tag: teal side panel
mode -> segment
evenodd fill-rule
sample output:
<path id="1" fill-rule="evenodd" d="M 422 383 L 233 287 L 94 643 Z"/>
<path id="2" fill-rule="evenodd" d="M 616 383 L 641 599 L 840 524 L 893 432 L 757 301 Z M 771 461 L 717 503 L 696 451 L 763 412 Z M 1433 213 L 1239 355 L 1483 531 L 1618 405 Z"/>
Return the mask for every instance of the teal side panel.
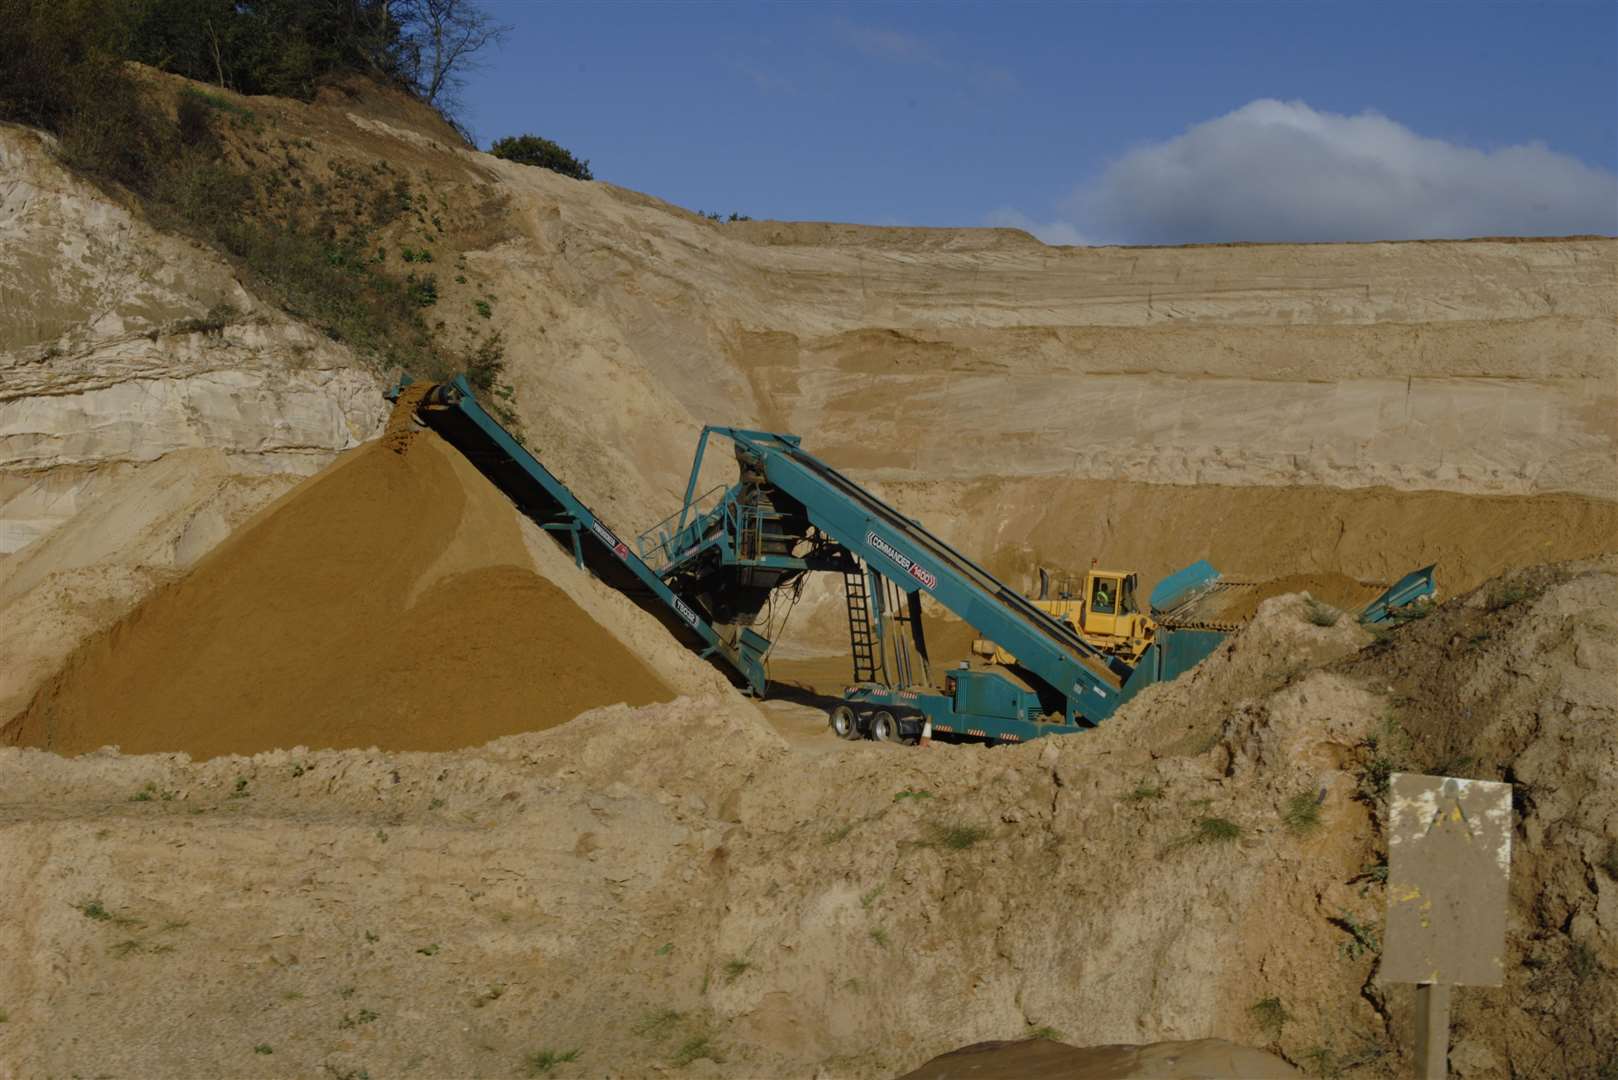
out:
<path id="1" fill-rule="evenodd" d="M 1360 615 L 1359 622 L 1374 624 L 1388 619 L 1394 611 L 1423 597 L 1434 595 L 1436 588 L 1434 578 L 1435 564 L 1412 572 L 1396 583 L 1367 607 Z"/>
<path id="2" fill-rule="evenodd" d="M 1213 652 L 1228 637 L 1224 632 L 1201 630 L 1169 630 L 1160 628 L 1157 639 L 1146 649 L 1132 674 L 1122 688 L 1120 703 L 1126 702 L 1147 686 L 1160 682 L 1170 681 L 1194 667 Z"/>
<path id="3" fill-rule="evenodd" d="M 997 673 L 989 671 L 958 671 L 953 673 L 957 685 L 955 708 L 958 713 L 997 718 L 1026 720 L 1038 715 L 1038 698 Z"/>
<path id="4" fill-rule="evenodd" d="M 1155 641 L 1143 653 L 1136 665 L 1134 670 L 1121 689 L 1119 701 L 1120 705 L 1126 703 L 1142 689 L 1159 681 L 1159 672 L 1161 655 L 1158 645 Z"/>
<path id="5" fill-rule="evenodd" d="M 1200 590 L 1220 579 L 1220 572 L 1205 560 L 1200 560 L 1160 580 L 1149 594 L 1149 605 L 1152 611 L 1161 612 L 1169 610 L 1188 600 Z"/>
<path id="6" fill-rule="evenodd" d="M 1162 659 L 1160 681 L 1169 681 L 1195 666 L 1215 651 L 1228 635 L 1220 631 L 1198 630 L 1176 630 L 1161 636 L 1156 644 L 1162 648 Z"/>

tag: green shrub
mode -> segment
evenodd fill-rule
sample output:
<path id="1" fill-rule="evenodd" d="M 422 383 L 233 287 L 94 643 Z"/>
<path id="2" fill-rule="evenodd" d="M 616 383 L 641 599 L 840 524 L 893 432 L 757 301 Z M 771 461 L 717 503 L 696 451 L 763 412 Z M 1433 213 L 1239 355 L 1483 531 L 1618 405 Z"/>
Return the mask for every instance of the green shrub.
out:
<path id="1" fill-rule="evenodd" d="M 1255 1002 L 1248 1010 L 1255 1023 L 1270 1040 L 1278 1039 L 1284 1026 L 1292 1017 L 1278 997 L 1270 996 Z"/>
<path id="2" fill-rule="evenodd" d="M 1389 757 L 1384 754 L 1377 753 L 1367 761 L 1358 774 L 1357 795 L 1366 802 L 1385 798 L 1388 792 L 1392 774 L 1400 770 L 1399 765 Z"/>
<path id="3" fill-rule="evenodd" d="M 1581 983 L 1601 973 L 1602 969 L 1598 955 L 1592 947 L 1584 942 L 1574 942 L 1568 951 L 1568 966 L 1573 975 L 1575 981 Z"/>
<path id="4" fill-rule="evenodd" d="M 575 1061 L 579 1056 L 582 1050 L 575 1048 L 566 1051 L 542 1050 L 528 1056 L 526 1063 L 529 1077 L 535 1077 L 548 1074 L 558 1065 Z"/>
<path id="5" fill-rule="evenodd" d="M 1201 818 L 1196 822 L 1193 839 L 1197 843 L 1225 843 L 1233 841 L 1240 837 L 1242 830 L 1240 825 L 1226 818 L 1209 816 Z"/>
<path id="6" fill-rule="evenodd" d="M 42 128 L 59 136 L 61 152 L 69 164 L 86 173 L 115 181 L 137 191 L 147 191 L 156 166 L 172 151 L 173 134 L 145 101 L 137 83 L 121 61 L 127 53 L 135 6 L 115 0 L 8 0 L 0 24 L 0 119 Z"/>
<path id="7" fill-rule="evenodd" d="M 211 148 L 217 148 L 217 138 L 212 127 L 212 108 L 209 100 L 193 88 L 186 87 L 179 93 L 176 105 L 176 123 L 179 140 L 182 145 L 189 147 L 205 146 Z"/>
<path id="8" fill-rule="evenodd" d="M 509 389 L 504 382 L 506 371 L 505 348 L 502 332 L 494 329 L 482 339 L 466 363 L 466 373 L 468 381 L 480 398 L 503 397 L 502 391 Z"/>
<path id="9" fill-rule="evenodd" d="M 1507 608 L 1537 596 L 1537 591 L 1520 582 L 1509 582 L 1497 586 L 1490 594 L 1485 605 L 1488 612 L 1493 613 Z"/>
<path id="10" fill-rule="evenodd" d="M 1322 627 L 1331 627 L 1336 625 L 1343 614 L 1335 608 L 1320 601 L 1311 598 L 1307 603 L 1305 614 L 1306 620 L 1311 624 Z"/>
<path id="11" fill-rule="evenodd" d="M 419 278 L 413 273 L 407 276 L 405 288 L 406 294 L 417 307 L 428 307 L 437 303 L 438 295 L 436 276 L 431 274 L 424 275 Z"/>
<path id="12" fill-rule="evenodd" d="M 982 826 L 959 822 L 932 822 L 927 825 L 928 834 L 927 845 L 939 846 L 952 850 L 964 850 L 973 846 L 988 835 L 988 829 Z"/>
<path id="13" fill-rule="evenodd" d="M 672 1009 L 664 1009 L 645 1014 L 633 1029 L 636 1035 L 657 1039 L 663 1039 L 683 1021 L 683 1013 Z"/>
<path id="14" fill-rule="evenodd" d="M 107 911 L 99 899 L 85 899 L 74 905 L 85 917 L 97 921 L 108 921 L 113 919 L 113 915 Z"/>
<path id="15" fill-rule="evenodd" d="M 1340 910 L 1337 917 L 1330 919 L 1331 923 L 1349 934 L 1349 940 L 1339 943 L 1339 953 L 1344 959 L 1355 960 L 1366 954 L 1374 954 L 1380 952 L 1380 940 L 1373 925 L 1359 920 L 1349 912 Z"/>
<path id="16" fill-rule="evenodd" d="M 1320 799 L 1315 791 L 1310 790 L 1297 793 L 1289 799 L 1281 815 L 1283 823 L 1292 831 L 1298 833 L 1306 833 L 1317 827 L 1320 822 Z"/>
<path id="17" fill-rule="evenodd" d="M 855 822 L 850 822 L 824 833 L 822 837 L 823 844 L 830 845 L 840 842 L 848 837 L 855 827 Z"/>
<path id="18" fill-rule="evenodd" d="M 673 1064 L 677 1067 L 683 1067 L 697 1060 L 704 1058 L 714 1059 L 714 1051 L 711 1043 L 711 1039 L 707 1036 L 694 1036 L 688 1040 L 681 1046 L 672 1059 Z"/>
<path id="19" fill-rule="evenodd" d="M 593 179 L 588 160 L 577 159 L 572 153 L 551 140 L 529 134 L 508 136 L 495 141 L 490 147 L 489 153 L 497 157 L 518 163 L 551 170 L 576 179 L 589 181 Z"/>

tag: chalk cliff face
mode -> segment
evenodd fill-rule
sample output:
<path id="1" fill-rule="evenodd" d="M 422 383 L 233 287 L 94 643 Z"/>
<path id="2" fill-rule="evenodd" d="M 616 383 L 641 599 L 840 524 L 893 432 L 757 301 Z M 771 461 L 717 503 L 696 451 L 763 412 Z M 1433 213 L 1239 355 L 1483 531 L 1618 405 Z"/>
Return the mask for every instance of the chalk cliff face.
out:
<path id="1" fill-rule="evenodd" d="M 48 533 L 105 490 L 109 472 L 121 476 L 183 448 L 221 450 L 240 473 L 309 473 L 375 431 L 381 411 L 372 376 L 358 369 L 348 351 L 260 303 L 240 286 L 224 261 L 197 245 L 157 232 L 99 190 L 71 176 L 51 158 L 39 135 L 13 126 L 0 128 L 0 324 L 0 552 L 13 552 Z"/>
<path id="2" fill-rule="evenodd" d="M 199 245 L 156 231 L 103 191 L 74 177 L 56 162 L 44 137 L 25 129 L 0 124 L 0 655 L 0 713 L 14 708 L 81 638 L 131 607 L 153 584 L 183 570 L 259 506 L 375 432 L 385 411 L 375 374 L 358 365 L 347 349 L 259 301 L 240 286 L 227 263 Z"/>

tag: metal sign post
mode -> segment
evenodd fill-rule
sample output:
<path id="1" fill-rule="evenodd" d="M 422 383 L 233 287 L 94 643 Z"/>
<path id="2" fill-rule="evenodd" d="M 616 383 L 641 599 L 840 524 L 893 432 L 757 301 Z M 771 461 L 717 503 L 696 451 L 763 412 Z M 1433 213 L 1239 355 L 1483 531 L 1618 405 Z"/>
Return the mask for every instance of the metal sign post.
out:
<path id="1" fill-rule="evenodd" d="M 1396 772 L 1390 779 L 1386 942 L 1379 981 L 1416 983 L 1416 1063 L 1420 1080 L 1443 1080 L 1446 1074 L 1452 985 L 1500 986 L 1503 980 L 1505 918 L 1510 859 L 1511 805 L 1510 784 Z"/>

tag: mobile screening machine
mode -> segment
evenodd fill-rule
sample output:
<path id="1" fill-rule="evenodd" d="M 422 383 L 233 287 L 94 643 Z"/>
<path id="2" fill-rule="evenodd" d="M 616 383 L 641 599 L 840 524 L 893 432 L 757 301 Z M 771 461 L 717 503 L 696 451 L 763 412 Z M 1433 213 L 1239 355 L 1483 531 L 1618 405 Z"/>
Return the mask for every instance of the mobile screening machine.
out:
<path id="1" fill-rule="evenodd" d="M 771 598 L 812 572 L 835 572 L 843 577 L 854 679 L 829 717 L 838 735 L 889 740 L 915 738 L 929 721 L 934 732 L 1011 742 L 1092 726 L 1106 718 L 1135 688 L 1128 684 L 1138 669 L 1109 656 L 925 528 L 803 448 L 797 436 L 710 425 L 702 431 L 682 509 L 639 538 L 640 554 L 676 592 L 723 623 L 750 634 Z M 1016 652 L 1016 672 L 958 669 L 946 673 L 943 688 L 933 687 L 921 613 L 923 594 Z M 716 435 L 732 443 L 740 474 L 739 483 L 696 495 L 705 452 Z"/>
<path id="2" fill-rule="evenodd" d="M 822 572 L 841 575 L 848 618 L 853 677 L 828 719 L 837 735 L 886 741 L 917 739 L 927 724 L 935 734 L 1011 743 L 1093 727 L 1145 685 L 1174 677 L 1205 657 L 1225 635 L 1221 630 L 1190 628 L 1161 634 L 1131 657 L 1109 652 L 1007 585 L 925 528 L 804 449 L 795 435 L 717 426 L 702 429 L 681 508 L 638 538 L 632 549 L 480 406 L 464 377 L 430 387 L 414 410 L 417 419 L 449 441 L 526 515 L 572 550 L 576 561 L 656 615 L 682 642 L 726 668 L 756 697 L 767 692 L 766 658 L 776 601 L 795 598 L 808 574 Z M 921 614 L 926 595 L 1008 650 L 1016 662 L 999 668 L 961 667 L 944 672 L 942 688 L 933 683 Z M 715 436 L 732 444 L 740 479 L 696 494 L 705 456 Z M 396 399 L 409 381 L 402 379 L 388 395 Z"/>

